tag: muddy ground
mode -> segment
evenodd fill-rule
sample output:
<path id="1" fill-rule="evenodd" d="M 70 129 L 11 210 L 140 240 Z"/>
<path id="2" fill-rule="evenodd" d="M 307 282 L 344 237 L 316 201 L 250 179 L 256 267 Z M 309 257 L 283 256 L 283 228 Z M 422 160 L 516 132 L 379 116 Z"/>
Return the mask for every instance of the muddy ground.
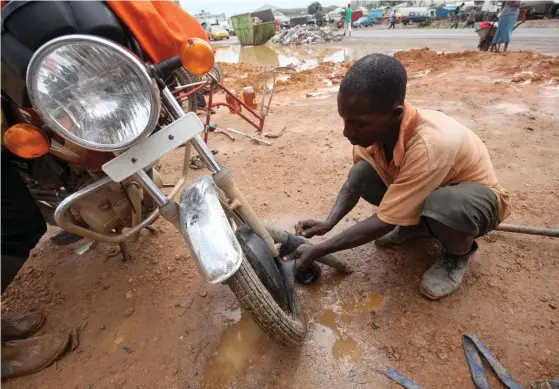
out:
<path id="1" fill-rule="evenodd" d="M 125 265 L 110 255 L 116 248 L 104 244 L 82 256 L 74 254 L 79 244 L 60 249 L 44 239 L 3 297 L 2 312 L 6 317 L 34 309 L 44 311 L 49 318 L 41 333 L 81 328 L 81 345 L 45 371 L 3 383 L 5 389 L 34 388 L 98 389 L 103 388 L 397 388 L 379 372 L 392 365 L 427 389 L 473 388 L 461 345 L 461 335 L 475 332 L 524 388 L 531 380 L 559 374 L 559 239 L 494 232 L 479 240 L 480 248 L 459 291 L 440 302 L 424 300 L 418 289 L 420 277 L 441 251 L 436 242 L 428 240 L 414 242 L 395 249 L 380 249 L 373 243 L 338 254 L 355 264 L 356 272 L 346 276 L 325 268 L 321 280 L 311 287 L 297 287 L 308 321 L 308 337 L 300 349 L 287 349 L 273 344 L 242 311 L 227 286 L 210 286 L 201 279 L 181 236 L 161 219 L 156 224 L 160 232 L 154 235 L 144 232 L 140 241 L 132 246 L 133 260 Z M 484 53 L 438 56 L 430 51 L 398 54 L 409 72 L 409 101 L 417 106 L 444 111 L 472 129 L 485 141 L 502 185 L 509 190 L 513 201 L 513 214 L 506 222 L 557 228 L 559 217 L 559 95 L 557 59 L 518 52 L 507 56 Z M 237 135 L 234 143 L 223 135 L 211 134 L 209 143 L 223 163 L 232 170 L 241 188 L 262 218 L 288 229 L 301 218 L 325 218 L 351 165 L 351 147 L 342 134 L 341 119 L 337 116 L 335 87 L 347 67 L 329 64 L 309 73 L 295 75 L 278 89 L 265 129 L 274 135 L 286 131 L 269 146 L 257 145 Z M 162 171 L 165 183 L 171 183 L 181 174 L 182 148 L 163 159 Z M 233 65 L 225 66 L 229 84 L 239 87 L 247 77 L 256 77 L 261 68 Z M 374 207 L 361 203 L 331 234 L 375 213 Z M 250 127 L 221 108 L 214 119 L 221 126 L 251 132 Z M 207 172 L 196 171 L 192 179 Z"/>

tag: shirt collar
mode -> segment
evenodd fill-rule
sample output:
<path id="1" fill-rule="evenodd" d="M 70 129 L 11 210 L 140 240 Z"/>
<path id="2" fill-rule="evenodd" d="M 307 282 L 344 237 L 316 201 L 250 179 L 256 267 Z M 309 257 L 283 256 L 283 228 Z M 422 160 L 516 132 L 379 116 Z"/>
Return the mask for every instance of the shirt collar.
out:
<path id="1" fill-rule="evenodd" d="M 404 106 L 403 118 L 401 122 L 399 136 L 393 154 L 394 162 L 396 166 L 400 166 L 403 161 L 405 153 L 405 147 L 408 142 L 413 136 L 415 129 L 417 125 L 419 115 L 418 114 L 417 109 L 410 104 L 405 101 Z"/>

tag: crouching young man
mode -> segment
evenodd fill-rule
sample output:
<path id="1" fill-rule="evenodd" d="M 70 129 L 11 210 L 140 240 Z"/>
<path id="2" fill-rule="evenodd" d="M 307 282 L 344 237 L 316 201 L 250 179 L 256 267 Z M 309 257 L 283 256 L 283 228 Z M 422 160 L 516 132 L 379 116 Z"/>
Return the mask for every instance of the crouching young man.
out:
<path id="1" fill-rule="evenodd" d="M 377 213 L 318 245 L 301 245 L 288 259 L 297 259 L 297 268 L 305 268 L 319 257 L 339 251 L 356 247 L 375 240 L 378 245 L 387 246 L 400 244 L 412 238 L 433 235 L 442 245 L 445 251 L 423 275 L 420 287 L 423 294 L 430 299 L 439 299 L 455 291 L 459 286 L 467 269 L 469 260 L 478 248 L 475 239 L 492 230 L 509 215 L 509 197 L 504 189 L 500 187 L 486 147 L 477 135 L 453 119 L 438 111 L 416 108 L 405 101 L 407 77 L 404 67 L 397 59 L 374 53 L 359 60 L 353 65 L 340 85 L 338 96 L 338 111 L 344 122 L 343 135 L 352 143 L 354 163 L 329 215 L 325 221 L 305 220 L 299 222 L 295 227 L 297 233 L 308 238 L 327 233 L 350 212 L 361 198 L 378 207 Z"/>

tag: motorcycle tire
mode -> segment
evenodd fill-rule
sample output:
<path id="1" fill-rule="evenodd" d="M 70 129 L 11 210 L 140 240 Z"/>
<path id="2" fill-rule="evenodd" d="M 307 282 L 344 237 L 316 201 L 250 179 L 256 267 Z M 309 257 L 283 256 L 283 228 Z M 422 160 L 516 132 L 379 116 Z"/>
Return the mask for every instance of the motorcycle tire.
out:
<path id="1" fill-rule="evenodd" d="M 262 330 L 269 336 L 276 341 L 287 346 L 299 346 L 303 341 L 306 334 L 306 324 L 300 303 L 296 295 L 293 296 L 293 307 L 291 313 L 284 311 L 277 303 L 258 277 L 254 270 L 245 258 L 243 258 L 240 268 L 232 277 L 227 280 L 228 285 L 243 307 L 250 312 L 253 319 Z"/>
<path id="2" fill-rule="evenodd" d="M 181 67 L 173 72 L 171 82 L 175 86 L 182 86 L 191 84 L 196 82 L 194 78 L 191 74 Z M 182 102 L 181 105 L 185 112 L 196 112 L 197 108 L 197 103 L 196 94 L 191 94 L 188 98 L 186 102 Z M 169 83 L 166 84 L 169 85 Z"/>
<path id="3" fill-rule="evenodd" d="M 292 294 L 292 308 L 290 313 L 283 309 L 264 285 L 245 256 L 244 255 L 241 265 L 237 272 L 226 281 L 227 284 L 244 309 L 250 312 L 253 319 L 266 334 L 279 343 L 288 346 L 298 346 L 302 343 L 306 335 L 306 322 L 300 302 L 296 294 Z M 226 196 L 221 190 L 216 187 L 223 208 L 234 230 L 245 224 L 241 215 L 235 210 L 230 210 Z"/>
<path id="4" fill-rule="evenodd" d="M 222 83 L 224 78 L 223 70 L 221 68 L 218 63 L 215 63 L 209 73 L 213 75 L 217 80 L 220 83 Z M 193 81 L 191 82 L 198 82 L 202 80 L 202 77 L 189 73 L 188 73 L 191 78 Z M 203 86 L 205 87 L 201 88 L 201 92 L 205 94 L 208 94 L 210 90 L 209 87 Z M 219 87 L 215 84 L 212 84 L 212 89 L 215 94 L 219 91 Z"/>

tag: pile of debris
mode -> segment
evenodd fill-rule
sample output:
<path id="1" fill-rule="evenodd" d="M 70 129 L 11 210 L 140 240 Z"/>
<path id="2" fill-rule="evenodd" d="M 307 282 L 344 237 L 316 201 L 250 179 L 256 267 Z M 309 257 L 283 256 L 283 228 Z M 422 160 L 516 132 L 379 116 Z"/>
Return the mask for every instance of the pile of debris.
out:
<path id="1" fill-rule="evenodd" d="M 279 43 L 283 45 L 298 45 L 305 44 L 324 43 L 332 41 L 341 41 L 343 38 L 343 34 L 335 30 L 328 26 L 323 27 L 319 27 L 315 25 L 309 25 L 303 24 L 295 26 L 291 29 L 285 30 L 280 33 L 275 35 L 270 41 L 270 43 L 275 44 Z"/>

